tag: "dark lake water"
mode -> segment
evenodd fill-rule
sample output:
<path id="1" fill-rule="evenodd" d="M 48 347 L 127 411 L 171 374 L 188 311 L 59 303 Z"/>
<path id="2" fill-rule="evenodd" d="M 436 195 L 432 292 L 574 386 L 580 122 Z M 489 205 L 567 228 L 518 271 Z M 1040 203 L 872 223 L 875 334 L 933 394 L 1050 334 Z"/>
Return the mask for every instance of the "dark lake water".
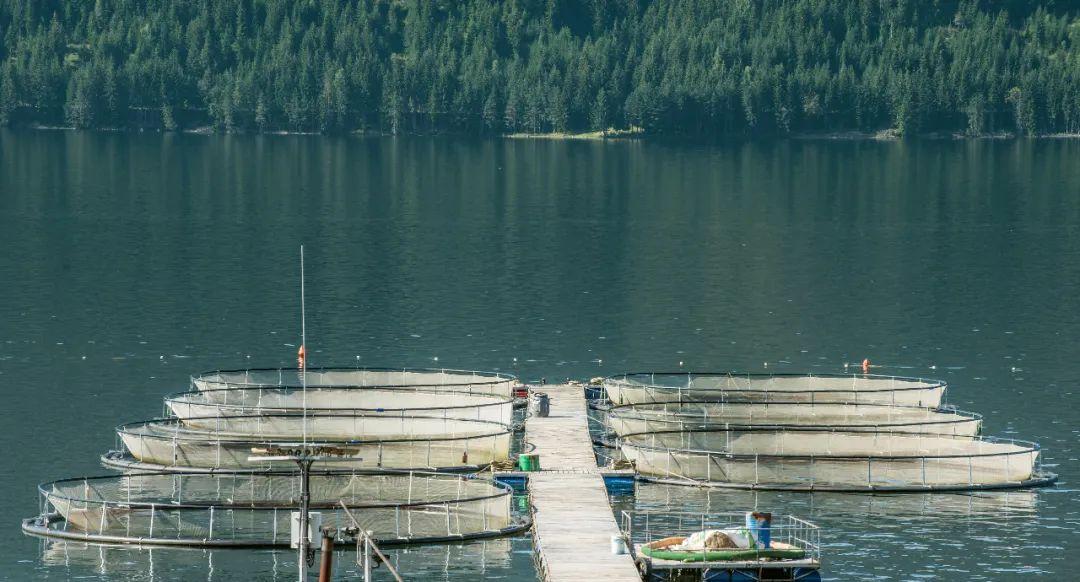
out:
<path id="1" fill-rule="evenodd" d="M 1014 494 L 901 496 L 764 494 L 755 500 L 763 508 L 809 516 L 824 527 L 825 571 L 832 579 L 1015 579 L 1018 572 L 1040 579 L 1073 579 L 1078 572 L 1080 411 L 1080 141 L 784 142 L 722 145 L 404 138 L 259 137 L 4 131 L 0 135 L 0 418 L 7 439 L 0 479 L 0 579 L 291 579 L 293 554 L 80 548 L 43 543 L 20 534 L 19 519 L 37 513 L 36 483 L 66 476 L 104 473 L 96 458 L 114 445 L 114 425 L 160 414 L 162 395 L 185 388 L 189 375 L 208 368 L 291 365 L 298 337 L 297 248 L 307 248 L 309 362 L 313 365 L 350 364 L 498 369 L 530 379 L 594 376 L 634 369 L 762 370 L 833 371 L 868 356 L 886 373 L 940 377 L 950 382 L 950 402 L 986 415 L 986 433 L 1038 440 L 1062 481 L 1055 488 Z M 498 543 L 422 549 L 401 556 L 406 572 L 429 579 L 535 579 L 527 537 Z M 751 495 L 647 485 L 630 505 L 740 510 L 755 501 Z"/>

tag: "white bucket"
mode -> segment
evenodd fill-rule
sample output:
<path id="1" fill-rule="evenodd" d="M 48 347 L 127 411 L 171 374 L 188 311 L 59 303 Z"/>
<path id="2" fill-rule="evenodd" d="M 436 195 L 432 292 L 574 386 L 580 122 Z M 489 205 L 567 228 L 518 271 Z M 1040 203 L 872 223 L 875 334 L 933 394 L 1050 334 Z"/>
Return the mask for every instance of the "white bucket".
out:
<path id="1" fill-rule="evenodd" d="M 611 553 L 617 555 L 622 555 L 627 553 L 627 546 L 625 541 L 621 535 L 611 535 Z"/>

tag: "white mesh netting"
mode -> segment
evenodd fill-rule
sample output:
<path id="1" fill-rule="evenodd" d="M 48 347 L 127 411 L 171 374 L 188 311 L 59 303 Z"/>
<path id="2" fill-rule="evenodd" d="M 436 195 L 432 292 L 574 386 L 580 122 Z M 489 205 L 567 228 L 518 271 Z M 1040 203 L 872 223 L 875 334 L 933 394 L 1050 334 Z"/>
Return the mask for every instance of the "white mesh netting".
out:
<path id="1" fill-rule="evenodd" d="M 946 387 L 944 382 L 923 379 L 866 375 L 793 375 L 662 373 L 637 373 L 604 378 L 603 385 L 608 397 L 613 404 L 655 403 L 725 399 L 758 402 L 869 403 L 936 408 L 941 405 Z"/>
<path id="2" fill-rule="evenodd" d="M 47 512 L 50 506 L 64 519 L 46 526 L 53 533 L 85 534 L 92 538 L 138 540 L 142 542 L 186 541 L 195 545 L 221 543 L 268 545 L 289 543 L 289 514 L 299 506 L 300 482 L 297 474 L 139 474 L 62 480 L 40 486 Z M 514 523 L 511 508 L 512 490 L 489 480 L 449 475 L 417 474 L 390 474 L 368 475 L 314 473 L 311 478 L 312 511 L 321 512 L 323 525 L 340 526 L 351 524 L 338 503 L 343 500 L 362 525 L 384 541 L 415 541 L 434 538 L 474 536 L 506 529 Z"/>

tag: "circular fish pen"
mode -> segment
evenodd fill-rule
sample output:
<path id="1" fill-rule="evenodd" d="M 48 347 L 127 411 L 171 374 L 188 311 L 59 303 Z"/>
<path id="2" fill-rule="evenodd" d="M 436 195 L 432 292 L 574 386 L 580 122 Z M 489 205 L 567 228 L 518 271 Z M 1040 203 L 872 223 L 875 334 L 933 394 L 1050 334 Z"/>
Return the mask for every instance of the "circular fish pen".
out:
<path id="1" fill-rule="evenodd" d="M 609 400 L 615 405 L 726 400 L 731 401 L 805 403 L 857 403 L 934 408 L 941 406 L 946 389 L 946 382 L 929 379 L 856 374 L 772 374 L 668 372 L 664 373 L 629 373 L 605 378 L 602 383 Z"/>
<path id="2" fill-rule="evenodd" d="M 200 391 L 239 388 L 308 388 L 406 388 L 434 390 L 449 390 L 454 392 L 474 394 L 486 394 L 512 398 L 519 381 L 513 376 L 502 373 L 420 368 L 361 368 L 332 367 L 328 368 L 306 368 L 306 375 L 298 368 L 280 368 L 223 370 L 207 372 L 191 378 L 192 387 Z"/>
<path id="3" fill-rule="evenodd" d="M 219 547 L 270 547 L 290 545 L 290 515 L 298 510 L 301 491 L 300 477 L 296 472 L 233 474 L 146 473 L 65 479 L 40 485 L 41 514 L 23 521 L 23 531 L 33 535 L 103 543 Z M 313 472 L 310 479 L 311 511 L 318 513 L 322 524 L 340 528 L 352 524 L 341 505 L 345 504 L 363 528 L 372 531 L 380 544 L 392 545 L 454 541 L 503 536 L 529 528 L 528 516 L 514 512 L 511 487 L 493 481 L 469 476 L 424 473 L 352 474 Z"/>
<path id="4" fill-rule="evenodd" d="M 209 417 L 254 416 L 280 414 L 299 414 L 306 410 L 308 415 L 330 415 L 346 413 L 386 416 L 420 416 L 469 419 L 510 424 L 514 421 L 514 402 L 512 398 L 487 394 L 416 388 L 357 387 L 353 386 L 293 388 L 265 387 L 260 386 L 188 391 L 165 396 L 165 405 L 170 414 L 184 420 Z"/>
<path id="5" fill-rule="evenodd" d="M 618 439 L 622 451 L 643 479 L 680 484 L 772 490 L 877 491 L 913 492 L 1019 488 L 1051 484 L 1057 476 L 1043 472 L 1038 465 L 1039 445 L 1030 442 L 996 438 L 875 431 L 843 431 L 820 427 L 733 427 L 729 429 L 692 430 L 627 434 Z"/>
<path id="6" fill-rule="evenodd" d="M 171 418 L 149 420 L 118 426 L 117 433 L 123 448 L 105 455 L 101 461 L 107 466 L 124 469 L 171 470 L 197 469 L 206 470 L 261 470 L 294 468 L 291 462 L 252 459 L 253 449 L 301 447 L 303 442 L 311 449 L 331 448 L 346 451 L 351 458 L 333 463 L 334 469 L 405 470 L 409 469 L 475 471 L 511 457 L 512 428 L 508 425 L 487 421 L 417 416 L 341 415 L 318 415 L 276 414 L 262 416 L 208 417 L 185 419 Z"/>
<path id="7" fill-rule="evenodd" d="M 873 404 L 822 403 L 816 404 L 768 402 L 715 402 L 685 402 L 642 404 L 612 406 L 608 411 L 607 421 L 611 429 L 618 435 L 653 432 L 664 432 L 742 426 L 772 427 L 780 429 L 790 427 L 815 427 L 836 430 L 861 430 L 975 436 L 981 432 L 982 415 L 950 409 L 934 409 Z"/>

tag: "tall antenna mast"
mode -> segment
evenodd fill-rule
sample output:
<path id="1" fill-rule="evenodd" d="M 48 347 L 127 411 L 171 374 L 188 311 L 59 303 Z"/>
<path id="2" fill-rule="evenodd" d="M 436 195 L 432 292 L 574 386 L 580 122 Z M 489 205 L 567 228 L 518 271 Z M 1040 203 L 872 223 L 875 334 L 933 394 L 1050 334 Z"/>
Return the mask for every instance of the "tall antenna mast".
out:
<path id="1" fill-rule="evenodd" d="M 302 427 L 303 443 L 305 450 L 307 445 L 306 388 L 306 315 L 305 292 L 304 253 L 304 248 L 302 244 L 300 246 L 300 267 L 301 275 L 300 280 L 301 302 L 301 326 L 302 332 L 300 361 L 302 386 Z"/>

